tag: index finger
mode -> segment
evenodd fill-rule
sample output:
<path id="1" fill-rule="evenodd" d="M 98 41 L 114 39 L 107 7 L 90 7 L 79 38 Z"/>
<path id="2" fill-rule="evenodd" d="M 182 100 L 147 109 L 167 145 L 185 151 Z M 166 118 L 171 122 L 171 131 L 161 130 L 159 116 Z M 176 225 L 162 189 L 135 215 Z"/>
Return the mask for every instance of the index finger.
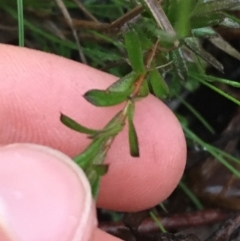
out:
<path id="1" fill-rule="evenodd" d="M 15 142 L 30 142 L 49 146 L 59 150 L 70 156 L 78 154 L 86 147 L 89 141 L 85 136 L 71 130 L 60 123 L 59 118 L 61 112 L 69 116 L 80 123 L 91 128 L 101 129 L 121 107 L 121 105 L 105 108 L 97 108 L 86 102 L 82 96 L 87 90 L 94 88 L 104 89 L 118 78 L 72 61 L 52 55 L 32 50 L 4 45 L 0 45 L 0 65 L 1 75 L 0 90 L 1 112 L 0 123 L 1 129 L 0 144 L 4 145 Z M 126 128 L 115 140 L 106 160 L 110 165 L 109 172 L 102 178 L 98 203 L 101 207 L 124 211 L 135 211 L 151 207 L 166 198 L 176 186 L 183 172 L 186 156 L 186 146 L 183 133 L 179 123 L 173 114 L 163 103 L 152 96 L 138 103 L 136 107 L 135 122 L 140 144 L 140 158 L 132 158 L 129 154 L 127 132 Z"/>

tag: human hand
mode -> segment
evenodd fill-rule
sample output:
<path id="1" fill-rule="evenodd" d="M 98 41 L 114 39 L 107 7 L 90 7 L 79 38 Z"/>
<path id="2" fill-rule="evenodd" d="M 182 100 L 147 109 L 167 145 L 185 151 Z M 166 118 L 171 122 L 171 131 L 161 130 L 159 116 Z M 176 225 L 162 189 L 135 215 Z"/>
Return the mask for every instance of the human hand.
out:
<path id="1" fill-rule="evenodd" d="M 65 126 L 59 121 L 60 113 L 64 113 L 80 123 L 91 128 L 98 129 L 103 127 L 115 113 L 121 109 L 121 105 L 105 108 L 97 108 L 88 103 L 82 96 L 88 90 L 94 88 L 105 89 L 117 78 L 89 67 L 63 58 L 32 50 L 10 46 L 0 45 L 0 70 L 1 75 L 0 88 L 0 124 L 1 128 L 0 143 L 0 205 L 0 241 L 86 241 L 90 240 L 109 241 L 120 240 L 95 228 L 96 224 L 93 202 L 90 195 L 90 189 L 86 179 L 81 170 L 66 155 L 71 157 L 81 152 L 87 145 L 89 141 L 85 136 L 71 130 Z M 153 206 L 167 198 L 176 186 L 182 175 L 185 164 L 186 154 L 186 146 L 182 130 L 176 118 L 167 107 L 152 95 L 136 104 L 136 111 L 134 120 L 138 135 L 140 148 L 140 158 L 133 158 L 129 155 L 127 131 L 125 130 L 117 136 L 108 154 L 106 162 L 110 164 L 108 173 L 102 178 L 97 206 L 118 211 L 139 211 Z M 13 143 L 20 144 L 7 145 Z"/>

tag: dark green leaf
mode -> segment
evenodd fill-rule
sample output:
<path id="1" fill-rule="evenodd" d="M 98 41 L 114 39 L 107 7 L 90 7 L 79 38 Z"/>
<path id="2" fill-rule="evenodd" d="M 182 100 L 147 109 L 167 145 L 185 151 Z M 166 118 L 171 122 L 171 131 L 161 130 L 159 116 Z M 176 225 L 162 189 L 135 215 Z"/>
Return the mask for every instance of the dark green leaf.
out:
<path id="1" fill-rule="evenodd" d="M 215 26 L 222 22 L 223 21 L 225 17 L 223 13 L 214 13 L 204 16 L 195 16 L 191 17 L 190 21 L 191 27 L 191 29 L 194 29 L 206 27 Z"/>
<path id="2" fill-rule="evenodd" d="M 60 120 L 62 123 L 73 130 L 74 130 L 81 133 L 92 135 L 97 133 L 98 131 L 99 130 L 90 129 L 86 127 L 83 126 L 75 121 L 69 117 L 61 113 Z"/>
<path id="3" fill-rule="evenodd" d="M 100 176 L 96 171 L 97 167 L 95 166 L 99 165 L 103 165 L 103 163 L 106 157 L 106 152 L 105 150 L 101 150 L 98 154 L 98 156 L 97 154 L 93 160 L 92 158 L 91 166 L 87 166 L 89 167 L 85 170 L 85 173 L 90 183 L 92 190 L 93 197 L 96 199 L 99 191 Z M 98 170 L 99 170 L 100 174 L 104 171 L 102 170 L 100 171 L 100 167 Z"/>
<path id="4" fill-rule="evenodd" d="M 214 57 L 204 50 L 201 47 L 197 39 L 195 38 L 185 38 L 184 41 L 185 45 L 191 50 L 198 55 L 204 60 L 211 65 L 221 72 L 223 73 L 223 67 L 221 63 L 217 61 Z"/>
<path id="5" fill-rule="evenodd" d="M 136 131 L 134 125 L 133 121 L 134 111 L 134 104 L 130 104 L 129 108 L 128 109 L 128 132 L 129 140 L 130 152 L 131 156 L 135 157 L 139 157 L 140 156 L 139 151 L 138 139 Z"/>
<path id="6" fill-rule="evenodd" d="M 138 36 L 141 36 L 139 39 L 141 46 L 142 49 L 149 49 L 153 46 L 154 42 L 151 39 L 148 33 L 147 35 L 146 32 L 150 33 L 149 32 L 145 27 L 148 27 L 146 26 L 142 26 L 144 25 L 143 21 L 142 23 L 135 24 L 133 27 L 136 31 L 138 34 Z"/>
<path id="7" fill-rule="evenodd" d="M 84 96 L 85 99 L 92 104 L 96 106 L 104 107 L 105 106 L 111 106 L 119 104 L 125 101 L 131 93 L 131 89 L 125 92 L 114 92 L 102 90 L 91 90 L 85 93 Z"/>
<path id="8" fill-rule="evenodd" d="M 125 122 L 123 123 L 122 124 L 121 115 L 123 115 L 122 111 L 120 111 L 114 116 L 104 128 L 104 129 L 89 137 L 90 138 L 103 138 L 107 137 L 108 138 L 116 135 L 123 129 Z"/>
<path id="9" fill-rule="evenodd" d="M 100 164 L 96 165 L 96 164 L 92 166 L 93 170 L 96 172 L 98 176 L 102 176 L 106 174 L 108 170 L 109 166 L 109 165 L 104 164 Z"/>
<path id="10" fill-rule="evenodd" d="M 138 76 L 135 72 L 132 72 L 121 78 L 115 82 L 110 86 L 107 89 L 107 91 L 114 92 L 126 92 L 132 88 L 133 86 L 133 84 L 136 80 Z"/>
<path id="11" fill-rule="evenodd" d="M 170 52 L 170 58 L 172 59 L 175 71 L 177 75 L 181 80 L 185 81 L 187 80 L 188 70 L 185 58 L 184 57 L 181 48 L 179 48 Z"/>
<path id="12" fill-rule="evenodd" d="M 211 13 L 222 11 L 235 7 L 240 4 L 240 0 L 217 0 L 215 1 L 199 2 L 196 7 L 192 13 L 192 15 L 196 15 L 195 16 L 199 15 L 203 15 L 207 16 L 209 14 L 213 14 Z"/>
<path id="13" fill-rule="evenodd" d="M 139 40 L 140 36 L 133 30 L 132 31 L 128 31 L 124 36 L 125 42 L 125 46 L 127 50 L 129 59 L 132 67 L 135 72 L 139 74 L 141 74 L 145 72 L 145 68 L 143 60 L 143 53 L 141 47 L 140 41 Z"/>
<path id="14" fill-rule="evenodd" d="M 239 60 L 240 62 L 240 52 L 239 54 L 238 50 L 233 47 L 224 39 L 219 35 L 218 36 L 210 39 L 210 42 L 217 47 L 226 53 L 235 58 Z"/>
<path id="15" fill-rule="evenodd" d="M 144 80 L 139 90 L 137 97 L 138 97 L 142 98 L 148 96 L 149 94 L 149 89 L 148 84 L 146 80 Z"/>
<path id="16" fill-rule="evenodd" d="M 154 71 L 150 71 L 149 76 L 149 80 L 152 87 L 152 88 L 154 95 L 160 99 L 165 98 L 169 95 L 169 91 L 168 87 L 163 78 L 160 74 L 158 70 L 152 70 Z"/>

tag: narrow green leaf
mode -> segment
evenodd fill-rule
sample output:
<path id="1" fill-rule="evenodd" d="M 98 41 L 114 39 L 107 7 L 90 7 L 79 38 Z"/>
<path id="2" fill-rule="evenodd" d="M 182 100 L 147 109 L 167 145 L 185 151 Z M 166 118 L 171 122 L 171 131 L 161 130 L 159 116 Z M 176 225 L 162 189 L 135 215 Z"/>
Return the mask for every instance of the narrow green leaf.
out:
<path id="1" fill-rule="evenodd" d="M 90 166 L 91 166 L 93 161 L 96 157 L 102 150 L 103 146 L 105 143 L 106 139 L 102 138 L 98 138 L 100 139 L 93 140 L 92 142 L 82 153 L 72 159 L 84 170 L 85 170 Z"/>
<path id="2" fill-rule="evenodd" d="M 110 86 L 107 89 L 107 91 L 114 92 L 125 92 L 129 90 L 132 86 L 133 84 L 136 80 L 138 76 L 135 72 L 132 72 L 121 78 L 115 82 Z"/>
<path id="3" fill-rule="evenodd" d="M 210 42 L 223 51 L 233 57 L 239 60 L 240 60 L 240 54 L 238 50 L 233 47 L 225 40 L 219 35 L 217 36 L 209 39 Z"/>
<path id="4" fill-rule="evenodd" d="M 236 21 L 232 20 L 234 19 L 228 18 L 227 17 L 218 25 L 228 28 L 238 29 L 240 28 L 240 24 Z"/>
<path id="5" fill-rule="evenodd" d="M 141 45 L 139 40 L 140 36 L 133 30 L 132 31 L 128 31 L 124 36 L 125 41 L 125 45 L 131 65 L 133 69 L 136 73 L 141 74 L 145 72 L 145 68 L 143 60 L 143 52 L 141 48 Z"/>
<path id="6" fill-rule="evenodd" d="M 125 101 L 131 93 L 131 89 L 125 92 L 114 92 L 102 90 L 91 90 L 87 92 L 84 94 L 84 98 L 93 105 L 103 107 L 116 105 L 121 103 Z"/>
<path id="7" fill-rule="evenodd" d="M 139 157 L 140 156 L 139 151 L 138 139 L 136 131 L 134 125 L 133 121 L 134 113 L 134 104 L 130 104 L 128 110 L 128 132 L 129 140 L 130 152 L 131 156 L 135 157 Z"/>
<path id="8" fill-rule="evenodd" d="M 148 29 L 147 29 L 143 26 L 144 24 L 144 22 L 138 24 L 133 26 L 134 30 L 135 29 L 139 36 L 142 36 L 139 39 L 141 46 L 142 49 L 150 49 L 154 44 L 153 38 L 152 40 L 151 38 L 148 33 L 149 33 Z"/>
<path id="9" fill-rule="evenodd" d="M 240 171 L 236 169 L 237 168 L 230 164 L 230 162 L 225 159 L 222 155 L 222 154 L 217 151 L 217 148 L 214 147 L 207 143 L 202 140 L 191 131 L 185 126 L 183 126 L 184 131 L 187 137 L 191 138 L 193 140 L 197 143 L 199 144 L 214 157 L 230 171 L 236 176 L 239 178 L 240 178 Z"/>
<path id="10" fill-rule="evenodd" d="M 177 96 L 177 97 L 189 111 L 193 112 L 192 113 L 203 125 L 211 134 L 215 134 L 215 130 L 214 129 L 196 109 L 190 104 L 182 98 L 180 97 L 182 96 Z"/>
<path id="11" fill-rule="evenodd" d="M 179 184 L 179 186 L 185 193 L 189 198 L 195 205 L 199 210 L 203 209 L 204 207 L 201 202 L 198 198 L 192 191 L 191 189 L 187 187 L 183 181 L 180 181 Z"/>
<path id="12" fill-rule="evenodd" d="M 122 111 L 120 111 L 114 116 L 104 128 L 104 129 L 99 131 L 95 134 L 91 136 L 88 137 L 91 138 L 108 138 L 117 135 L 123 128 L 126 122 L 122 123 L 121 115 L 123 114 Z"/>
<path id="13" fill-rule="evenodd" d="M 93 170 L 96 172 L 98 176 L 102 176 L 106 174 L 108 170 L 109 166 L 109 165 L 104 164 L 100 164 L 96 165 L 96 164 L 92 166 Z"/>
<path id="14" fill-rule="evenodd" d="M 62 123 L 73 130 L 74 130 L 81 133 L 92 135 L 96 134 L 98 131 L 99 130 L 90 129 L 78 123 L 69 117 L 61 113 L 60 120 Z"/>
<path id="15" fill-rule="evenodd" d="M 149 80 L 152 87 L 152 88 L 154 95 L 160 99 L 167 98 L 169 94 L 169 90 L 167 85 L 163 78 L 159 72 L 158 70 L 152 70 L 154 71 L 150 71 L 149 76 Z"/>
<path id="16" fill-rule="evenodd" d="M 235 7 L 240 4 L 240 0 L 217 0 L 215 1 L 199 2 L 196 7 L 192 13 L 192 15 L 198 16 L 196 15 L 204 15 L 213 14 L 211 13 L 222 11 Z"/>
<path id="17" fill-rule="evenodd" d="M 223 68 L 222 64 L 218 61 L 210 54 L 201 48 L 201 47 L 197 39 L 195 38 L 185 38 L 184 41 L 185 45 L 191 50 L 199 56 L 208 63 L 218 70 L 223 73 Z"/>
<path id="18" fill-rule="evenodd" d="M 209 75 L 197 75 L 197 76 L 210 82 L 212 81 L 215 82 L 215 81 L 218 82 L 223 83 L 236 88 L 240 88 L 240 84 L 239 82 L 230 80 L 217 77 L 216 77 Z"/>
<path id="19" fill-rule="evenodd" d="M 223 13 L 214 13 L 204 16 L 195 16 L 191 17 L 190 21 L 191 27 L 191 29 L 201 28 L 206 27 L 215 26 L 222 22 L 223 21 L 225 17 Z"/>
<path id="20" fill-rule="evenodd" d="M 160 220 L 159 222 L 159 218 L 155 215 L 153 211 L 150 211 L 149 213 L 151 217 L 158 227 L 160 232 L 165 233 L 167 233 L 167 231 L 162 224 Z"/>
<path id="21" fill-rule="evenodd" d="M 139 90 L 137 97 L 140 98 L 138 97 L 142 98 L 147 97 L 149 94 L 150 93 L 149 90 L 148 84 L 146 80 L 144 80 Z"/>
<path id="22" fill-rule="evenodd" d="M 93 197 L 96 201 L 99 192 L 100 180 L 100 176 L 98 176 L 89 184 L 91 184 L 91 188 Z"/>
<path id="23" fill-rule="evenodd" d="M 173 25 L 179 37 L 182 38 L 189 35 L 191 30 L 191 23 L 189 20 L 191 13 L 197 3 L 197 0 L 180 0 L 176 1 L 173 1 L 170 9 L 172 10 L 170 14 L 170 10 L 169 9 L 168 15 L 170 15 L 174 16 L 174 22 L 172 22 Z"/>
<path id="24" fill-rule="evenodd" d="M 91 165 L 90 167 L 89 165 L 87 169 L 85 169 L 85 173 L 90 183 L 92 189 L 92 193 L 95 200 L 96 199 L 98 195 L 99 189 L 100 180 L 100 176 L 95 170 L 97 165 L 103 165 L 103 163 L 106 157 L 106 151 L 102 149 L 101 150 L 92 160 Z M 103 173 L 103 170 L 102 171 Z"/>
<path id="25" fill-rule="evenodd" d="M 23 7 L 23 0 L 17 0 L 18 17 L 18 34 L 19 42 L 19 46 L 24 46 L 24 24 Z"/>
<path id="26" fill-rule="evenodd" d="M 170 57 L 173 62 L 174 68 L 177 75 L 182 81 L 187 81 L 188 69 L 185 58 L 184 57 L 181 48 L 179 48 L 170 52 Z"/>
<path id="27" fill-rule="evenodd" d="M 221 95 L 233 102 L 238 105 L 240 105 L 240 101 L 230 95 L 223 91 L 213 85 L 212 85 L 201 78 L 198 77 L 193 74 L 190 75 L 192 76 L 190 77 L 195 78 L 200 82 L 216 92 Z"/>
<path id="28" fill-rule="evenodd" d="M 196 37 L 210 38 L 215 37 L 218 35 L 214 29 L 210 27 L 204 27 L 200 28 L 194 29 L 192 31 L 193 36 Z"/>

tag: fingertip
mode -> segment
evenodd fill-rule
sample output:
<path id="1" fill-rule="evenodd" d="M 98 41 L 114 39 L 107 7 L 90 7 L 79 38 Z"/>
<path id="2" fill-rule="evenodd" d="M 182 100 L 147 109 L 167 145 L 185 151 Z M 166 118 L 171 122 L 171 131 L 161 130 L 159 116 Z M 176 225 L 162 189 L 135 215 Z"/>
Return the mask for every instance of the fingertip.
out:
<path id="1" fill-rule="evenodd" d="M 9 240 L 14 241 L 40 241 L 47 240 L 70 241 L 84 241 L 89 240 L 96 225 L 95 208 L 92 198 L 89 184 L 83 172 L 73 163 L 71 159 L 58 151 L 46 147 L 30 144 L 15 144 L 0 148 L 0 197 L 1 201 L 0 206 L 0 228 Z"/>
<path id="2" fill-rule="evenodd" d="M 186 141 L 180 123 L 170 109 L 163 103 L 154 97 L 151 96 L 137 103 L 135 112 L 134 121 L 136 128 L 139 141 L 140 157 L 136 158 L 131 157 L 129 153 L 128 138 L 128 134 L 127 129 L 118 135 L 110 150 L 107 160 L 109 164 L 109 172 L 102 178 L 99 198 L 97 204 L 100 207 L 120 211 L 138 211 L 152 207 L 166 199 L 170 195 L 177 185 L 184 171 L 186 160 Z"/>

